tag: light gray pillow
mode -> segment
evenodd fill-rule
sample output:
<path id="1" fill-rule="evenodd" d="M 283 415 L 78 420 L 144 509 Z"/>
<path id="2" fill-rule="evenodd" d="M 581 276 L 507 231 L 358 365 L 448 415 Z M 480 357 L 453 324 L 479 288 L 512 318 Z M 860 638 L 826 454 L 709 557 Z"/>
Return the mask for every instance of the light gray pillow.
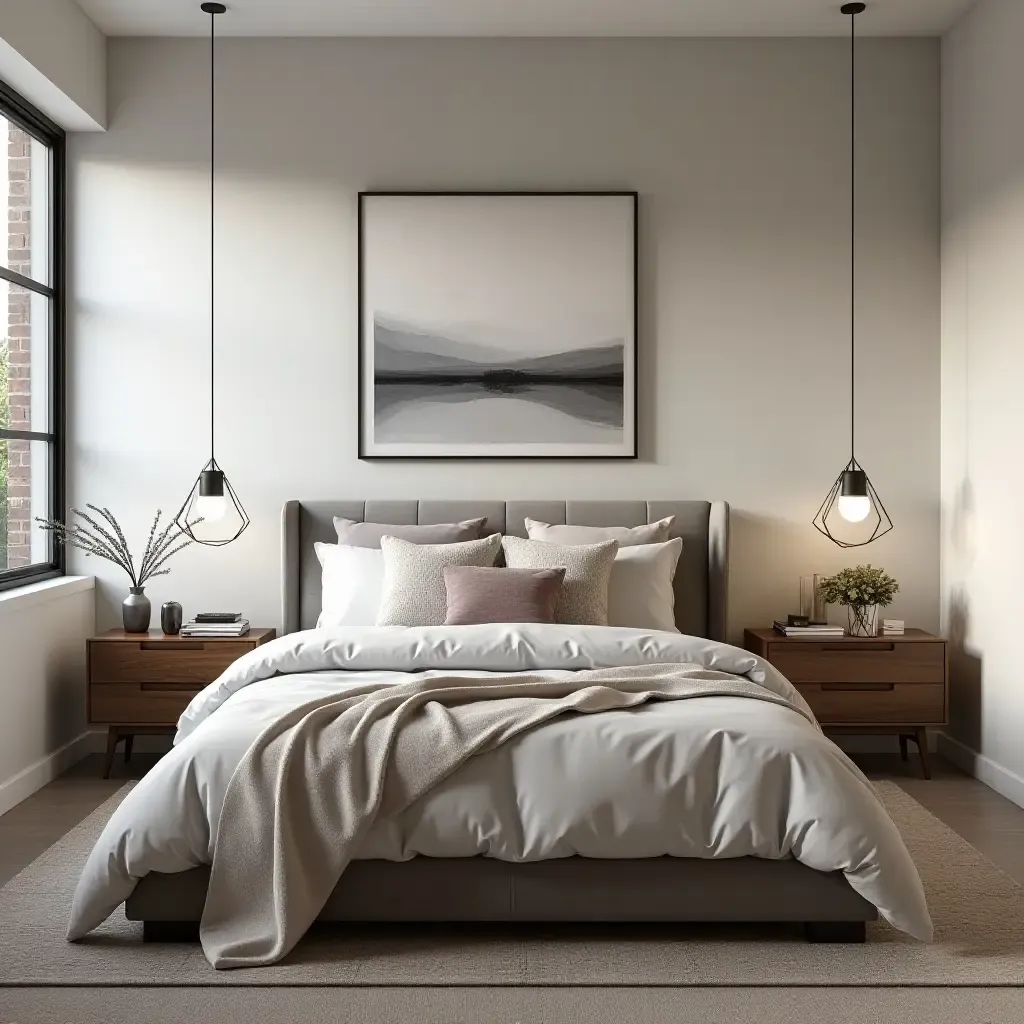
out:
<path id="1" fill-rule="evenodd" d="M 632 527 L 622 527 L 618 526 L 602 527 L 574 525 L 554 525 L 526 517 L 525 524 L 530 540 L 573 545 L 601 543 L 610 540 L 616 540 L 621 547 L 668 541 L 676 516 L 670 516 L 651 524 Z"/>
<path id="2" fill-rule="evenodd" d="M 618 544 L 615 539 L 592 545 L 561 545 L 506 536 L 502 541 L 506 565 L 510 568 L 529 568 L 533 569 L 565 567 L 566 572 L 555 611 L 555 622 L 574 624 L 607 625 L 609 581 Z"/>
<path id="3" fill-rule="evenodd" d="M 447 524 L 402 525 L 355 521 L 334 516 L 334 524 L 340 545 L 370 548 L 381 548 L 381 537 L 390 536 L 421 544 L 441 544 L 462 542 L 479 539 L 486 519 L 482 518 Z"/>
<path id="4" fill-rule="evenodd" d="M 492 566 L 501 547 L 501 534 L 495 534 L 482 539 L 463 542 L 436 544 L 419 544 L 386 535 L 381 540 L 384 562 L 384 579 L 381 604 L 377 620 L 379 626 L 394 625 L 413 626 L 445 624 L 447 612 L 447 594 L 443 571 L 450 566 Z"/>

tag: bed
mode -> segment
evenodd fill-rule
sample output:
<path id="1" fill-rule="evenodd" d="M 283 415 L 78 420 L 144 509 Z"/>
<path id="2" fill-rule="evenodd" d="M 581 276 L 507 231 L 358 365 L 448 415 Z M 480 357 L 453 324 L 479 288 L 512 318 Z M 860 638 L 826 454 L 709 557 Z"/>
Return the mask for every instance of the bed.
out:
<path id="1" fill-rule="evenodd" d="M 810 941 L 864 942 L 866 923 L 878 917 L 878 906 L 898 926 L 926 939 L 931 930 L 918 877 L 892 824 L 883 812 L 871 820 L 880 833 L 867 845 L 885 849 L 885 872 L 865 864 L 861 878 L 852 870 L 816 870 L 787 853 L 777 856 L 616 856 L 605 848 L 590 857 L 576 854 L 518 860 L 492 856 L 389 855 L 351 861 L 316 918 L 323 922 L 529 922 L 798 922 Z M 694 650 L 714 649 L 733 658 L 754 656 L 725 647 L 730 513 L 726 504 L 697 501 L 507 502 L 483 501 L 289 501 L 282 511 L 282 616 L 285 633 L 310 637 L 320 611 L 320 566 L 313 552 L 314 541 L 335 541 L 333 517 L 397 524 L 447 523 L 486 516 L 485 532 L 526 536 L 525 517 L 566 524 L 635 526 L 674 516 L 673 536 L 683 537 L 683 553 L 674 583 L 679 640 L 664 639 Z M 205 864 L 183 865 L 176 853 L 149 850 L 146 870 L 138 880 L 126 863 L 125 916 L 142 922 L 145 940 L 195 939 L 207 896 L 211 868 Z M 875 802 L 869 785 L 846 758 L 803 722 L 800 733 L 828 758 L 829 772 L 860 801 Z M 130 835 L 116 838 L 119 851 L 133 842 Z M 879 873 L 886 893 L 873 892 Z M 796 829 L 814 830 L 814 820 Z M 833 829 L 839 835 L 845 826 L 841 820 Z M 706 701 L 689 701 L 691 705 L 712 706 Z"/>

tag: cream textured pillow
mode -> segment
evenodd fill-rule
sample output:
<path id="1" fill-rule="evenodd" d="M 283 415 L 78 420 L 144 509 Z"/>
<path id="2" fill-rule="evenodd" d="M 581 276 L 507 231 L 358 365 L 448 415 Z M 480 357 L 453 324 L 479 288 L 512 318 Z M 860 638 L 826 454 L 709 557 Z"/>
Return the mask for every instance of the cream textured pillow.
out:
<path id="1" fill-rule="evenodd" d="M 618 542 L 613 540 L 591 545 L 561 545 L 505 536 L 502 541 L 506 565 L 510 568 L 530 568 L 535 569 L 565 567 L 566 573 L 555 611 L 555 621 L 562 623 L 597 625 L 608 625 L 608 600 L 609 582 Z"/>
<path id="2" fill-rule="evenodd" d="M 681 537 L 662 543 L 637 545 L 620 548 L 615 557 L 610 577 L 608 619 L 609 625 L 679 632 L 675 622 L 673 581 L 683 546 Z"/>
<path id="3" fill-rule="evenodd" d="M 676 516 L 670 516 L 651 524 L 634 527 L 602 527 L 571 525 L 553 525 L 526 517 L 525 524 L 530 540 L 573 545 L 601 543 L 610 540 L 616 540 L 620 547 L 667 541 Z"/>
<path id="4" fill-rule="evenodd" d="M 501 546 L 501 534 L 495 534 L 482 539 L 464 542 L 436 544 L 419 544 L 388 536 L 380 538 L 384 561 L 384 578 L 382 599 L 377 621 L 378 626 L 393 625 L 415 626 L 444 624 L 447 613 L 447 594 L 444 577 L 445 568 L 453 566 L 492 566 Z"/>

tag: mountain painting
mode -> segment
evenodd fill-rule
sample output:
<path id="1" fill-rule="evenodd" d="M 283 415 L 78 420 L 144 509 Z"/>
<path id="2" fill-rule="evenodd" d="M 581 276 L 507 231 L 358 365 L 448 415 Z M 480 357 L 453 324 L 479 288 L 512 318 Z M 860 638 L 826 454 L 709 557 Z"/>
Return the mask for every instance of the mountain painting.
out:
<path id="1" fill-rule="evenodd" d="M 481 345 L 471 347 L 449 338 L 376 319 L 374 325 L 374 433 L 377 441 L 455 444 L 468 438 L 484 444 L 566 442 L 621 443 L 623 424 L 624 349 L 623 340 L 527 358 Z"/>
<path id="2" fill-rule="evenodd" d="M 505 195 L 368 194 L 361 195 L 360 457 L 635 457 L 635 306 L 633 194 Z"/>

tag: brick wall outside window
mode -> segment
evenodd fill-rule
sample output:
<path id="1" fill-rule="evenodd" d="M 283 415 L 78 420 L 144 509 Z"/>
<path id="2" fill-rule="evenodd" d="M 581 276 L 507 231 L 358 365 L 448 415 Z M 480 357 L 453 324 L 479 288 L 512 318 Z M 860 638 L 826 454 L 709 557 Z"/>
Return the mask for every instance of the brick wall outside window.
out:
<path id="1" fill-rule="evenodd" d="M 26 276 L 31 276 L 30 227 L 30 202 L 31 144 L 29 136 L 19 128 L 9 125 L 7 142 L 8 178 L 8 268 Z M 11 286 L 8 291 L 7 314 L 8 382 L 11 429 L 29 429 L 30 400 L 31 308 L 28 291 Z M 31 564 L 30 528 L 32 519 L 31 490 L 30 441 L 8 440 L 8 482 L 7 567 L 15 568 Z"/>

